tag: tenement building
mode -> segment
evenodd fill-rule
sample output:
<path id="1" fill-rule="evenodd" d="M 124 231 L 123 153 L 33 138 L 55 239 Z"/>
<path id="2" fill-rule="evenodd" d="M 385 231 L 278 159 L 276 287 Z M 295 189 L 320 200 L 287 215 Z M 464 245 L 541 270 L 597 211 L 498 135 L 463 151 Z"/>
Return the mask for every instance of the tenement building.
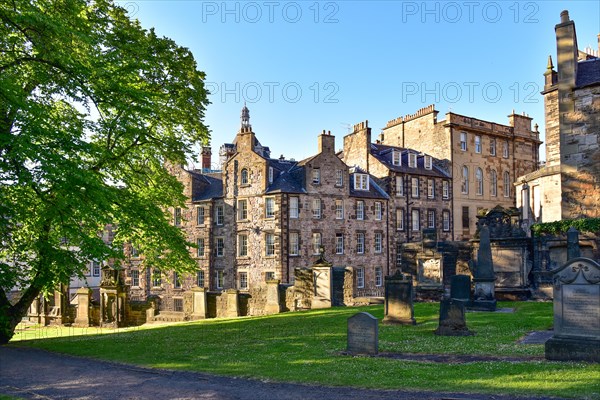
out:
<path id="1" fill-rule="evenodd" d="M 518 190 L 528 197 L 534 221 L 549 222 L 565 219 L 588 217 L 600 217 L 598 202 L 600 198 L 600 91 L 600 35 L 598 53 L 588 48 L 585 52 L 578 50 L 577 38 L 574 21 L 570 20 L 568 11 L 562 11 L 560 23 L 555 26 L 557 53 L 557 71 L 550 55 L 544 76 L 545 82 L 543 94 L 544 98 L 546 134 L 546 155 L 547 159 L 544 169 L 518 177 Z M 519 195 L 516 202 L 520 205 L 523 197 Z"/>
<path id="2" fill-rule="evenodd" d="M 348 167 L 335 153 L 335 137 L 324 130 L 318 137 L 318 154 L 302 161 L 270 158 L 268 150 L 259 143 L 250 124 L 248 108 L 242 109 L 241 126 L 233 143 L 221 148 L 221 172 L 213 172 L 203 166 L 211 164 L 205 157 L 202 170 L 187 170 L 182 167 L 173 168 L 173 172 L 183 184 L 187 201 L 185 207 L 172 210 L 174 224 L 185 230 L 189 241 L 197 246 L 191 250 L 199 266 L 195 276 L 180 277 L 171 272 L 149 271 L 143 276 L 134 251 L 128 280 L 132 297 L 142 300 L 147 295 L 159 295 L 165 310 L 182 311 L 185 291 L 197 286 L 213 291 L 235 289 L 249 293 L 264 290 L 265 282 L 274 279 L 290 284 L 294 283 L 295 269 L 310 267 L 324 250 L 326 260 L 336 267 L 351 267 L 354 278 L 354 290 L 357 295 L 383 295 L 383 277 L 390 274 L 390 200 L 385 191 L 365 169 Z"/>
<path id="3" fill-rule="evenodd" d="M 380 148 L 384 145 L 412 149 L 433 157 L 436 164 L 444 167 L 452 178 L 450 191 L 452 198 L 450 227 L 452 240 L 466 240 L 472 238 L 476 230 L 476 214 L 485 209 L 491 209 L 499 205 L 506 208 L 515 207 L 515 197 L 514 184 L 517 177 L 534 171 L 538 168 L 540 139 L 537 126 L 532 130 L 530 117 L 513 113 L 509 116 L 509 125 L 504 125 L 448 112 L 443 120 L 438 120 L 438 111 L 431 105 L 411 114 L 389 121 L 379 137 Z"/>

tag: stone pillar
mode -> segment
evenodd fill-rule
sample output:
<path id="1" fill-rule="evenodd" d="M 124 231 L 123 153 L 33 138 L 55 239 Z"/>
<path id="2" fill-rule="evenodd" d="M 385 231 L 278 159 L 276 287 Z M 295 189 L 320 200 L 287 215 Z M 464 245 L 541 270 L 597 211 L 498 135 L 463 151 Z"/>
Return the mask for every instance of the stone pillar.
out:
<path id="1" fill-rule="evenodd" d="M 76 291 L 77 299 L 77 311 L 74 326 L 81 327 L 89 327 L 90 323 L 89 306 L 91 294 L 91 289 L 82 287 Z"/>
<path id="2" fill-rule="evenodd" d="M 573 227 L 570 227 L 567 232 L 567 260 L 572 260 L 572 259 L 580 257 L 579 238 L 579 234 L 578 230 Z"/>
<path id="3" fill-rule="evenodd" d="M 269 280 L 266 282 L 267 286 L 267 298 L 265 308 L 265 314 L 276 314 L 281 312 L 281 305 L 279 293 L 279 288 L 280 280 Z"/>
<path id="4" fill-rule="evenodd" d="M 404 275 L 398 270 L 394 275 L 385 277 L 385 316 L 382 323 L 391 324 L 415 325 L 413 302 L 413 294 L 412 277 L 409 275 Z"/>
<path id="5" fill-rule="evenodd" d="M 480 241 L 477 256 L 477 260 L 474 266 L 473 279 L 475 286 L 473 302 L 469 308 L 482 311 L 496 311 L 495 286 L 495 276 L 493 266 L 491 245 L 489 229 L 487 225 L 483 225 L 480 230 Z"/>
<path id="6" fill-rule="evenodd" d="M 239 296 L 238 298 L 239 291 L 235 289 L 226 289 L 225 294 L 227 303 L 225 317 L 230 318 L 239 316 Z"/>
<path id="7" fill-rule="evenodd" d="M 192 295 L 193 311 L 191 315 L 191 319 L 194 320 L 205 319 L 207 316 L 207 297 L 205 288 L 201 287 L 195 287 L 191 289 Z"/>

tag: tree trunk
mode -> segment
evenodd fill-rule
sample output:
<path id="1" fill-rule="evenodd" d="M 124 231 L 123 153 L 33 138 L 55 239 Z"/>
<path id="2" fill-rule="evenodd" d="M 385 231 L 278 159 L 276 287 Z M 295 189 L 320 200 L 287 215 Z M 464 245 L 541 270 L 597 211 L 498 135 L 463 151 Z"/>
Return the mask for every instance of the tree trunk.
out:
<path id="1" fill-rule="evenodd" d="M 4 291 L 0 288 L 0 345 L 7 344 L 14 335 L 15 329 L 18 324 L 26 314 L 29 307 L 35 298 L 40 294 L 41 290 L 32 285 L 23 292 L 23 294 L 19 300 L 15 305 L 11 305 Z"/>

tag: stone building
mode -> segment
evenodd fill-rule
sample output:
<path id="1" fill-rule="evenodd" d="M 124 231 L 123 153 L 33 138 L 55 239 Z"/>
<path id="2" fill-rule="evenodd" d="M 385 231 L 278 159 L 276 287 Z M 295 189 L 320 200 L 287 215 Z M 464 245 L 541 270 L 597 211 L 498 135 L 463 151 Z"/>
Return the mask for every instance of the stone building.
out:
<path id="1" fill-rule="evenodd" d="M 383 295 L 383 277 L 391 273 L 390 268 L 389 197 L 372 176 L 359 168 L 349 168 L 335 153 L 335 137 L 324 130 L 318 137 L 318 154 L 301 161 L 270 158 L 268 149 L 260 144 L 250 124 L 248 108 L 242 110 L 241 126 L 233 143 L 221 147 L 222 172 L 211 172 L 209 157 L 203 158 L 203 169 L 187 170 L 182 167 L 171 167 L 172 171 L 184 185 L 184 193 L 187 198 L 185 207 L 172 210 L 173 223 L 184 229 L 189 241 L 196 244 L 192 251 L 199 267 L 195 275 L 181 276 L 165 271 L 142 271 L 140 257 L 133 248 L 127 281 L 133 300 L 143 300 L 151 296 L 159 296 L 161 311 L 183 311 L 188 291 L 195 286 L 218 292 L 233 288 L 249 295 L 250 314 L 261 314 L 261 306 L 251 303 L 263 298 L 267 281 L 278 280 L 284 284 L 294 284 L 295 269 L 309 267 L 316 262 L 323 247 L 327 261 L 335 267 L 350 268 L 353 272 L 354 295 L 358 296 Z M 202 156 L 210 154 L 206 149 Z"/>
<path id="2" fill-rule="evenodd" d="M 476 230 L 476 215 L 499 205 L 505 208 L 515 207 L 514 183 L 517 177 L 536 170 L 539 162 L 539 133 L 536 125 L 532 131 L 530 116 L 512 113 L 509 117 L 509 125 L 504 125 L 448 112 L 443 120 L 438 120 L 438 111 L 431 105 L 411 114 L 389 121 L 380 136 L 380 144 L 412 149 L 432 156 L 449 171 L 452 178 L 452 217 L 451 222 L 452 240 L 467 240 L 472 238 Z"/>
<path id="3" fill-rule="evenodd" d="M 546 130 L 546 162 L 545 167 L 535 172 L 519 176 L 517 183 L 517 205 L 522 206 L 523 196 L 527 196 L 533 216 L 532 220 L 539 222 L 550 222 L 559 220 L 586 217 L 600 217 L 598 202 L 600 194 L 600 58 L 590 49 L 585 52 L 578 50 L 575 23 L 569 19 L 568 11 L 561 12 L 561 22 L 555 26 L 557 53 L 557 71 L 550 55 L 544 77 L 545 83 L 543 93 L 544 99 Z"/>
<path id="4" fill-rule="evenodd" d="M 424 229 L 434 233 L 438 241 L 451 240 L 452 212 L 452 181 L 449 172 L 445 169 L 448 165 L 429 155 L 410 149 L 371 142 L 371 129 L 366 121 L 353 126 L 353 132 L 344 137 L 343 151 L 340 156 L 346 164 L 356 166 L 368 172 L 379 180 L 390 198 L 390 222 L 388 227 L 392 241 L 392 259 L 399 265 L 401 252 L 400 247 L 403 243 L 423 241 L 422 233 Z"/>

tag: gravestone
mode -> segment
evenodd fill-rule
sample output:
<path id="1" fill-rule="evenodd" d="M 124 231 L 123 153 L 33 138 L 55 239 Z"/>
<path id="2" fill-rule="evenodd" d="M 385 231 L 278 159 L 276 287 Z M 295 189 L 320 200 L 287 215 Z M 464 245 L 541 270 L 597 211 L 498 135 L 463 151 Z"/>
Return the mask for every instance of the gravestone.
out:
<path id="1" fill-rule="evenodd" d="M 471 280 L 470 276 L 466 275 L 455 275 L 451 277 L 450 296 L 451 299 L 457 302 L 462 302 L 466 306 L 470 305 L 471 299 Z"/>
<path id="2" fill-rule="evenodd" d="M 553 271 L 553 282 L 554 336 L 545 343 L 545 357 L 550 360 L 571 361 L 585 361 L 600 362 L 600 264 L 591 259 L 583 258 L 574 258 L 561 267 Z"/>
<path id="3" fill-rule="evenodd" d="M 348 319 L 347 334 L 347 352 L 354 354 L 378 354 L 378 320 L 370 314 L 365 312 L 360 313 L 356 314 Z"/>
<path id="4" fill-rule="evenodd" d="M 474 334 L 468 329 L 466 324 L 465 309 L 464 303 L 450 299 L 445 299 L 440 302 L 439 326 L 434 333 L 441 336 L 469 336 Z"/>
<path id="5" fill-rule="evenodd" d="M 194 320 L 204 319 L 207 318 L 207 300 L 206 289 L 203 287 L 194 287 L 190 290 L 192 291 L 192 296 L 193 310 L 191 315 L 191 319 Z"/>
<path id="6" fill-rule="evenodd" d="M 280 280 L 272 279 L 274 280 L 267 280 L 266 284 L 267 286 L 267 292 L 265 310 L 265 314 L 275 314 L 281 312 L 281 305 L 279 293 L 279 288 Z"/>
<path id="7" fill-rule="evenodd" d="M 473 300 L 469 308 L 474 310 L 485 311 L 496 311 L 495 286 L 495 277 L 492 258 L 490 235 L 489 229 L 487 225 L 482 225 L 480 231 L 480 241 L 477 253 L 477 259 L 473 267 L 473 281 L 475 285 Z"/>
<path id="8" fill-rule="evenodd" d="M 573 227 L 570 227 L 567 232 L 567 261 L 581 256 L 579 245 L 579 234 L 578 230 Z"/>
<path id="9" fill-rule="evenodd" d="M 224 291 L 226 298 L 226 308 L 224 317 L 228 318 L 239 317 L 239 291 L 235 289 L 228 289 Z"/>
<path id="10" fill-rule="evenodd" d="M 89 308 L 90 300 L 92 292 L 90 288 L 81 287 L 76 291 L 77 297 L 77 306 L 76 317 L 73 325 L 79 327 L 90 327 L 90 317 Z"/>
<path id="11" fill-rule="evenodd" d="M 415 325 L 413 302 L 413 295 L 412 276 L 403 274 L 398 270 L 394 275 L 385 277 L 385 316 L 382 323 L 392 324 Z"/>
<path id="12" fill-rule="evenodd" d="M 440 256 L 428 257 L 418 256 L 417 261 L 418 273 L 417 278 L 419 286 L 425 288 L 441 288 L 443 285 L 443 258 Z"/>

